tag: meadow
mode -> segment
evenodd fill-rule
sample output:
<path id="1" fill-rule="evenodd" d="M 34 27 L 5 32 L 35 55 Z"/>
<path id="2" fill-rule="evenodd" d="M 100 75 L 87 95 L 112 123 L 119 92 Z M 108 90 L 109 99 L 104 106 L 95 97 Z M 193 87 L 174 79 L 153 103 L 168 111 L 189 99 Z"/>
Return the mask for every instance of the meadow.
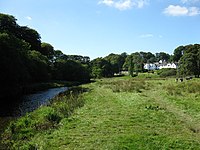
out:
<path id="1" fill-rule="evenodd" d="M 95 82 L 75 87 L 53 99 L 50 105 L 41 107 L 33 112 L 10 123 L 8 127 L 2 135 L 3 143 L 10 149 L 40 149 L 38 150 L 55 149 L 96 149 L 103 150 L 107 149 L 112 150 L 142 149 L 146 150 L 151 149 L 200 149 L 200 79 L 194 79 L 182 82 L 175 82 L 175 78 L 160 78 L 153 74 L 142 74 L 135 78 L 131 78 L 127 76 L 121 77 L 95 80 Z"/>

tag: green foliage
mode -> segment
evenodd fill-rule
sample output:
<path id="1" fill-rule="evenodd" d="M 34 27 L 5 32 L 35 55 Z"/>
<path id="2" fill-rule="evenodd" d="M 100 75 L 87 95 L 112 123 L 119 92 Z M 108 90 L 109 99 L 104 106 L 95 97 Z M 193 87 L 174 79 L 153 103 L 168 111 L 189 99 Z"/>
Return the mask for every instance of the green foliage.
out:
<path id="1" fill-rule="evenodd" d="M 117 81 L 115 80 L 102 83 L 107 85 L 105 86 L 111 89 L 112 89 L 113 92 L 137 92 L 141 93 L 142 91 L 143 90 L 148 89 L 149 86 L 148 83 L 141 79 L 135 80 L 131 79 L 133 80 L 121 80 Z"/>
<path id="2" fill-rule="evenodd" d="M 196 59 L 195 61 L 195 55 L 191 53 L 186 53 L 188 54 L 184 54 L 181 58 L 180 61 L 179 74 L 182 75 L 186 76 L 189 75 L 194 75 L 197 69 L 195 63 Z"/>
<path id="3" fill-rule="evenodd" d="M 181 51 L 184 51 L 183 55 L 180 59 L 179 64 L 179 69 L 178 67 L 179 71 L 179 76 L 183 76 L 194 75 L 197 77 L 199 77 L 200 75 L 200 56 L 199 58 L 200 50 L 200 46 L 199 44 L 196 44 L 192 45 L 187 45 L 181 48 L 182 49 L 184 49 Z"/>
<path id="4" fill-rule="evenodd" d="M 128 62 L 130 62 L 126 64 L 128 64 L 128 71 L 130 76 L 133 77 L 134 68 L 133 70 L 134 66 L 134 64 L 132 58 L 132 56 L 128 56 L 127 59 Z"/>
<path id="5" fill-rule="evenodd" d="M 164 52 L 159 52 L 161 53 L 156 53 L 156 57 L 157 61 L 162 60 L 164 61 L 164 59 L 167 63 L 170 59 L 170 55 Z"/>
<path id="6" fill-rule="evenodd" d="M 0 77 L 0 83 L 1 81 L 0 89 L 2 92 L 1 96 L 0 97 L 3 97 L 10 94 L 10 91 L 13 91 L 13 95 L 18 94 L 16 93 L 20 92 L 20 85 L 24 84 L 25 83 L 29 80 L 30 75 L 27 70 L 25 62 L 27 54 L 27 50 L 29 49 L 29 45 L 25 42 L 13 36 L 6 33 L 0 33 L 0 58 L 1 56 L 0 63 L 0 68 L 1 72 Z"/>
<path id="7" fill-rule="evenodd" d="M 177 70 L 172 68 L 162 68 L 164 69 L 157 70 L 157 74 L 161 77 L 171 77 L 176 76 L 177 72 Z"/>
<path id="8" fill-rule="evenodd" d="M 40 42 L 40 37 L 39 33 L 35 30 L 25 26 L 20 26 L 16 23 L 17 19 L 10 15 L 0 13 L 0 32 L 3 33 L 9 33 L 7 34 L 12 35 L 19 39 L 21 39 L 30 44 L 30 49 L 33 50 L 40 50 L 41 40 Z"/>
<path id="9" fill-rule="evenodd" d="M 52 60 L 54 56 L 55 52 L 54 54 L 54 50 L 53 46 L 48 43 L 44 43 L 44 41 L 41 45 L 41 52 L 40 50 L 41 54 L 42 54 L 46 56 L 49 60 Z"/>
<path id="10" fill-rule="evenodd" d="M 90 75 L 89 70 L 87 65 L 84 65 L 79 62 L 78 62 L 71 60 L 64 60 L 60 59 L 54 63 L 54 69 L 53 74 L 55 79 L 58 80 L 74 81 L 87 82 L 89 81 L 90 77 Z"/>
<path id="11" fill-rule="evenodd" d="M 173 61 L 175 62 L 179 62 L 180 59 L 183 55 L 185 48 L 184 46 L 180 46 L 178 47 L 174 50 Z"/>
<path id="12" fill-rule="evenodd" d="M 106 60 L 102 58 L 97 58 L 91 61 L 91 71 L 92 77 L 97 78 L 108 77 L 112 77 L 114 76 L 114 72 L 113 72 L 111 63 Z"/>
<path id="13" fill-rule="evenodd" d="M 127 57 L 125 62 L 124 67 L 128 67 L 127 68 L 129 72 L 129 75 L 133 77 L 133 76 L 137 76 L 139 72 L 143 72 L 144 70 L 144 60 L 143 55 L 137 52 L 135 53 L 133 53 Z M 135 73 L 137 75 L 134 75 L 134 71 Z"/>
<path id="14" fill-rule="evenodd" d="M 66 56 L 66 60 L 72 60 L 78 62 L 82 64 L 88 64 L 90 62 L 90 58 L 88 56 L 74 55 L 64 55 L 65 58 Z"/>
<path id="15" fill-rule="evenodd" d="M 0 32 L 2 33 L 6 33 L 10 34 L 8 33 L 16 34 L 17 32 L 18 27 L 19 27 L 16 22 L 16 20 L 14 16 L 0 13 Z"/>
<path id="16" fill-rule="evenodd" d="M 112 66 L 112 70 L 113 72 L 119 74 L 122 69 L 124 63 L 127 56 L 122 54 L 123 55 L 114 54 L 112 53 L 110 54 L 103 59 L 107 60 Z"/>
<path id="17" fill-rule="evenodd" d="M 36 144 L 31 142 L 31 139 L 35 136 L 43 133 L 49 130 L 52 130 L 57 128 L 62 119 L 69 118 L 67 117 L 71 116 L 75 109 L 82 107 L 84 104 L 84 100 L 81 96 L 82 93 L 86 91 L 85 89 L 78 87 L 77 88 L 73 88 L 66 92 L 56 97 L 52 100 L 52 104 L 49 106 L 44 106 L 31 113 L 30 113 L 25 116 L 20 118 L 15 121 L 11 122 L 7 129 L 3 134 L 2 136 L 4 144 L 6 144 L 9 148 L 14 149 L 37 149 L 37 145 Z"/>
<path id="18" fill-rule="evenodd" d="M 140 56 L 142 57 L 144 63 L 152 63 L 156 62 L 156 58 L 155 55 L 150 52 L 140 52 Z"/>
<path id="19" fill-rule="evenodd" d="M 3 94 L 0 95 L 0 99 L 7 97 L 13 96 L 14 97 L 22 94 L 22 89 L 28 85 L 33 83 L 40 82 L 46 82 L 52 79 L 74 81 L 88 82 L 90 80 L 89 63 L 90 59 L 86 55 L 85 57 L 77 55 L 65 55 L 60 51 L 55 52 L 53 46 L 47 43 L 41 43 L 40 37 L 39 33 L 35 30 L 25 26 L 19 26 L 16 22 L 16 20 L 13 16 L 0 13 L 0 71 L 1 69 L 0 80 L 1 84 L 0 89 Z M 0 102 L 3 103 L 1 99 Z"/>
<path id="20" fill-rule="evenodd" d="M 25 41 L 30 44 L 30 49 L 33 50 L 40 51 L 41 47 L 41 42 L 40 38 L 41 38 L 38 32 L 35 30 L 25 26 L 20 26 L 18 30 L 18 34 L 14 36 L 16 36 L 16 37 Z"/>
<path id="21" fill-rule="evenodd" d="M 195 81 L 187 81 L 189 82 L 185 82 L 176 84 L 170 84 L 165 87 L 166 90 L 169 95 L 176 95 L 187 96 L 189 94 L 196 94 L 194 95 L 199 96 L 200 94 L 200 83 Z"/>
<path id="22" fill-rule="evenodd" d="M 48 72 L 49 68 L 49 66 L 48 62 L 49 64 L 47 57 L 46 57 L 39 52 L 37 51 L 29 51 L 28 54 L 28 61 L 27 66 L 31 76 L 32 77 L 32 81 L 39 82 L 43 81 L 47 81 L 50 79 L 49 70 Z"/>

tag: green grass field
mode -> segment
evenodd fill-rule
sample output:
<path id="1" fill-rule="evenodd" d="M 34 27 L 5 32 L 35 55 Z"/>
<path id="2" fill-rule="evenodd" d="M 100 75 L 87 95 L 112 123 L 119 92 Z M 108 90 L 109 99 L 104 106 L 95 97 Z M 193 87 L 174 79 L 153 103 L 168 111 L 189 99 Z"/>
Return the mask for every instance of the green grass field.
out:
<path id="1" fill-rule="evenodd" d="M 28 114 L 14 122 L 10 125 L 3 135 L 4 142 L 13 149 L 29 149 L 50 150 L 77 149 L 128 150 L 142 149 L 146 150 L 150 149 L 154 150 L 167 149 L 200 149 L 200 79 L 195 79 L 181 83 L 176 83 L 174 79 L 142 78 L 143 74 L 141 77 L 137 78 L 122 77 L 98 80 L 96 82 L 84 85 L 78 90 L 72 90 L 68 92 L 68 96 L 62 95 L 53 100 L 51 105 L 40 108 L 32 113 Z"/>

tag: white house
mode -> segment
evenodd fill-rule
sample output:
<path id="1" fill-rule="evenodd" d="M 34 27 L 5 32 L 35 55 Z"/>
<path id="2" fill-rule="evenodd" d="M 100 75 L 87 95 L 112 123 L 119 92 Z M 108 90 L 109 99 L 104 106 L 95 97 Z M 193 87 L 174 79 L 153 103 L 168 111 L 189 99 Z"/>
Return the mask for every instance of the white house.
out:
<path id="1" fill-rule="evenodd" d="M 178 67 L 179 66 L 175 63 L 168 63 L 161 61 L 154 63 L 150 63 L 144 64 L 144 69 L 151 70 L 155 70 L 165 68 L 172 68 L 177 69 Z"/>
<path id="2" fill-rule="evenodd" d="M 165 68 L 172 68 L 177 69 L 178 65 L 177 67 L 177 64 L 173 63 L 167 63 L 166 65 L 162 65 L 158 68 L 160 69 Z"/>
<path id="3" fill-rule="evenodd" d="M 155 64 L 149 63 L 151 64 L 146 64 L 144 65 L 144 69 L 151 70 L 156 70 L 157 69 L 157 65 Z"/>

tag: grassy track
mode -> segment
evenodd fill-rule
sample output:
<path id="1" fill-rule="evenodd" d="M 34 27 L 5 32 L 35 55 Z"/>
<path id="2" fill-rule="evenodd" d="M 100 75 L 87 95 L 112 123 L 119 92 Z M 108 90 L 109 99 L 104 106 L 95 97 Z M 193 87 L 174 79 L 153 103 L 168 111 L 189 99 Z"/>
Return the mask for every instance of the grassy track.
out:
<path id="1" fill-rule="evenodd" d="M 104 150 L 107 149 L 111 150 L 122 149 L 153 149 L 200 149 L 200 91 L 200 80 L 195 80 L 183 83 L 175 83 L 173 79 L 163 80 L 155 79 L 157 80 L 131 79 L 127 78 L 119 78 L 98 80 L 97 82 L 82 86 L 90 90 L 80 95 L 80 97 L 85 103 L 83 107 L 76 109 L 74 113 L 68 117 L 63 117 L 55 127 L 41 132 L 37 132 L 34 136 L 32 136 L 26 141 L 22 142 L 24 146 L 23 149 L 27 149 L 31 146 L 40 149 L 100 149 Z M 190 86 L 196 86 L 192 91 Z"/>

